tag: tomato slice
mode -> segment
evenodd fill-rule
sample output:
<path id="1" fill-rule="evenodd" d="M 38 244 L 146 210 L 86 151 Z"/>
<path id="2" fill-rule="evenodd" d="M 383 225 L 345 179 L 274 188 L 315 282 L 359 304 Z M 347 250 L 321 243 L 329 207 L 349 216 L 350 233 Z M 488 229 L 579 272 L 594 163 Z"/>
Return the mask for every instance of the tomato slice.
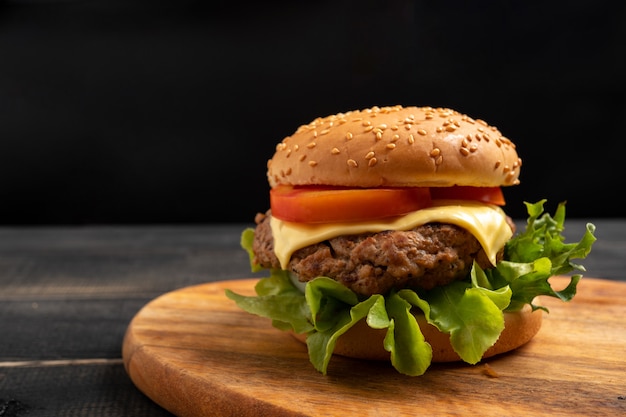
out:
<path id="1" fill-rule="evenodd" d="M 430 206 L 431 200 L 429 188 L 425 187 L 395 188 L 366 188 L 360 189 L 336 187 L 300 186 L 302 187 L 281 185 L 270 190 L 270 203 L 273 216 L 284 221 L 308 223 L 350 222 L 377 219 L 401 215 Z"/>
<path id="2" fill-rule="evenodd" d="M 500 206 L 505 206 L 505 200 L 502 191 L 500 187 L 483 187 L 461 186 L 455 186 L 451 187 L 431 187 L 431 195 L 433 199 L 450 199 L 473 200 Z"/>

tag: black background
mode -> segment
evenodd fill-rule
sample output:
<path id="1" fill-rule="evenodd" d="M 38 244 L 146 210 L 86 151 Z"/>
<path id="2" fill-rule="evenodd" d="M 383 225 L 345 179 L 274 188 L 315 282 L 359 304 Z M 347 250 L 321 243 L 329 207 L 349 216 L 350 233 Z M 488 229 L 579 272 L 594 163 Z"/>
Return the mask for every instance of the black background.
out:
<path id="1" fill-rule="evenodd" d="M 256 212 L 268 208 L 266 162 L 281 139 L 314 118 L 352 109 L 396 104 L 446 106 L 490 122 L 516 143 L 524 163 L 520 186 L 505 189 L 508 212 L 516 218 L 526 214 L 522 202 L 547 198 L 550 212 L 559 201 L 567 200 L 568 217 L 617 217 L 626 214 L 618 202 L 624 188 L 622 162 L 626 146 L 626 6 L 620 1 L 525 2 L 365 1 L 179 2 L 153 1 L 4 1 L 0 1 L 0 224 L 75 224 L 251 222 Z"/>

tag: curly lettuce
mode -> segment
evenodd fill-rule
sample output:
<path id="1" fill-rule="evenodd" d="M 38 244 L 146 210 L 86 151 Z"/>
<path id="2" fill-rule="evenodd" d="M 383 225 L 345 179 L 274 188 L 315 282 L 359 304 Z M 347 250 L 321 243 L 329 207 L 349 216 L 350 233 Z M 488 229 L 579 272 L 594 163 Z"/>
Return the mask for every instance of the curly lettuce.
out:
<path id="1" fill-rule="evenodd" d="M 486 350 L 496 342 L 504 328 L 504 311 L 518 311 L 528 303 L 533 310 L 546 308 L 532 303 L 537 296 L 550 296 L 569 302 L 576 293 L 576 287 L 582 275 L 578 273 L 571 276 L 569 285 L 564 289 L 556 292 L 549 283 L 550 276 L 568 274 L 574 271 L 585 271 L 584 267 L 572 260 L 587 258 L 595 241 L 595 226 L 589 222 L 581 239 L 574 243 L 565 243 L 563 234 L 565 215 L 565 203 L 559 203 L 554 216 L 544 212 L 545 199 L 533 204 L 525 203 L 529 215 L 525 230 L 515 235 L 504 247 L 504 259 L 494 268 L 483 270 L 475 263 L 466 280 L 458 281 L 428 291 L 405 289 L 363 298 L 358 296 L 343 285 L 327 277 L 319 277 L 307 283 L 304 293 L 295 287 L 286 271 L 272 269 L 268 277 L 260 279 L 255 286 L 256 296 L 243 296 L 226 289 L 226 295 L 245 311 L 271 319 L 273 326 L 279 329 L 307 335 L 307 344 L 310 361 L 319 372 L 326 374 L 338 338 L 361 320 L 365 320 L 370 328 L 385 330 L 384 347 L 389 353 L 392 366 L 400 373 L 413 376 L 422 375 L 431 364 L 432 350 L 423 335 L 413 313 L 421 310 L 427 322 L 450 336 L 451 345 L 463 361 L 472 364 L 478 363 Z M 251 269 L 256 272 L 260 268 L 253 263 L 252 243 L 254 238 L 254 230 L 250 228 L 242 232 L 241 246 L 250 253 Z"/>

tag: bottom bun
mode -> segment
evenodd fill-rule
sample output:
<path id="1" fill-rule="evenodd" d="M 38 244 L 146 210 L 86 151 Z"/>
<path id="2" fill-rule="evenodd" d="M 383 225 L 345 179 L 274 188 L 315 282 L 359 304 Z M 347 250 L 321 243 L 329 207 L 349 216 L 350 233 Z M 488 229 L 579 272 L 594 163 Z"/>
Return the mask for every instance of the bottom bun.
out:
<path id="1" fill-rule="evenodd" d="M 390 360 L 390 353 L 383 348 L 383 341 L 386 334 L 386 329 L 371 329 L 364 320 L 360 320 L 344 334 L 338 338 L 333 354 L 349 357 L 372 360 Z M 483 359 L 513 350 L 523 345 L 532 339 L 540 329 L 542 322 L 542 310 L 537 310 L 533 312 L 529 305 L 525 305 L 523 309 L 517 312 L 504 312 L 505 327 L 498 340 L 483 355 Z M 461 360 L 457 353 L 452 348 L 448 334 L 442 333 L 434 326 L 427 323 L 424 315 L 416 315 L 416 319 L 425 338 L 432 348 L 432 362 L 452 362 Z M 306 343 L 306 334 L 291 334 L 301 342 Z"/>

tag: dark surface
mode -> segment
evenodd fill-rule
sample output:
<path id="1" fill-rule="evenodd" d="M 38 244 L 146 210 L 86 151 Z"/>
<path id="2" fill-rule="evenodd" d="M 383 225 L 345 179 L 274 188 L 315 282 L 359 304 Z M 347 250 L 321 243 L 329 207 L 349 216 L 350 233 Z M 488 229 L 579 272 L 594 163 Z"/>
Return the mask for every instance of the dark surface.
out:
<path id="1" fill-rule="evenodd" d="M 389 1 L 244 2 L 49 0 L 0 0 L 0 224 L 189 223 L 248 222 L 268 205 L 265 165 L 277 142 L 313 118 L 351 109 L 393 104 L 446 106 L 488 121 L 516 142 L 524 163 L 521 186 L 506 190 L 512 216 L 523 217 L 523 200 L 567 201 L 571 217 L 621 217 L 625 211 L 614 200 L 613 178 L 621 178 L 620 163 L 625 150 L 622 126 L 626 113 L 626 3 L 613 1 L 444 3 L 403 0 Z"/>
<path id="2" fill-rule="evenodd" d="M 153 416 L 169 415 L 138 392 L 124 371 L 121 359 L 121 345 L 125 330 L 132 318 L 146 302 L 170 290 L 197 283 L 232 278 L 251 277 L 246 253 L 239 248 L 239 237 L 243 225 L 230 227 L 146 228 L 90 228 L 0 229 L 0 335 L 0 411 L 6 406 L 6 416 Z"/>
<path id="3" fill-rule="evenodd" d="M 0 416 L 162 416 L 169 415 L 137 390 L 124 371 L 120 354 L 124 333 L 130 321 L 142 306 L 159 295 L 186 286 L 213 281 L 254 277 L 250 272 L 247 255 L 239 246 L 240 233 L 246 224 L 235 224 L 224 226 L 92 227 L 0 228 Z M 626 222 L 619 220 L 595 219 L 598 240 L 588 258 L 582 262 L 587 268 L 586 277 L 625 280 Z M 566 222 L 567 241 L 577 239 L 583 234 L 585 222 L 573 220 Z"/>

